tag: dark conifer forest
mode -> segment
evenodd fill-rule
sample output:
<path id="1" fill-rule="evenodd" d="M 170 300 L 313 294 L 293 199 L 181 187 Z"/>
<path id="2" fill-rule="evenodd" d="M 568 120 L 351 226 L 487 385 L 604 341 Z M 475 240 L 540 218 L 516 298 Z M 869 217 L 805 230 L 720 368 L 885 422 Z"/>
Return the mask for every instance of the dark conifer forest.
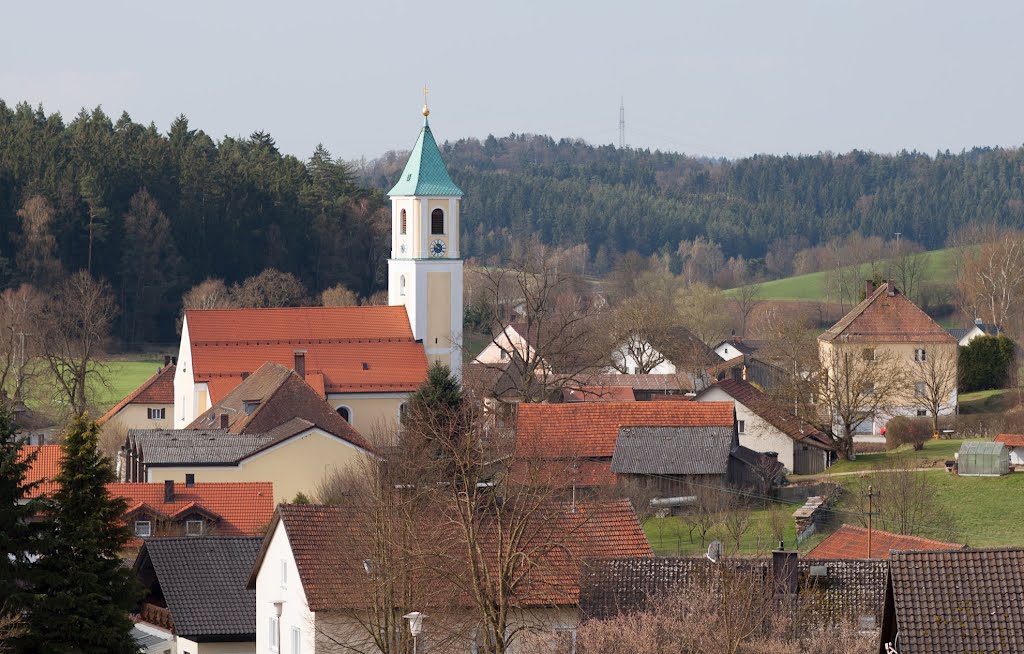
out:
<path id="1" fill-rule="evenodd" d="M 183 292 L 212 276 L 234 285 L 269 268 L 296 275 L 313 299 L 323 290 L 341 284 L 364 298 L 383 288 L 390 225 L 385 194 L 406 160 L 403 152 L 355 165 L 336 160 L 322 147 L 303 159 L 281 153 L 270 135 L 259 131 L 246 138 L 213 138 L 180 116 L 165 132 L 122 115 L 115 120 L 96 108 L 67 119 L 24 104 L 0 104 L 0 289 L 28 283 L 41 287 L 82 268 L 110 284 L 120 309 L 114 337 L 125 343 L 173 342 Z M 595 273 L 609 270 L 619 255 L 634 250 L 642 255 L 674 253 L 680 241 L 701 237 L 720 246 L 724 254 L 758 262 L 776 243 L 795 238 L 806 248 L 855 232 L 889 238 L 896 232 L 929 248 L 941 247 L 952 232 L 972 221 L 1024 227 L 1024 149 L 977 148 L 964 153 L 824 154 L 805 156 L 761 156 L 729 161 L 523 135 L 446 143 L 443 152 L 454 180 L 466 191 L 462 215 L 463 253 L 496 263 L 515 245 L 535 237 L 562 248 L 586 243 Z"/>

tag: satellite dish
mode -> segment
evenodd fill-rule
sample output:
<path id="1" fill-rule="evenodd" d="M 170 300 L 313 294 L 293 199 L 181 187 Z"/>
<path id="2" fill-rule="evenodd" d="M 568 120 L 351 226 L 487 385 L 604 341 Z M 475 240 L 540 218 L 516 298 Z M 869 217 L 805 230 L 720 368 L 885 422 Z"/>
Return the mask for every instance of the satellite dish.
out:
<path id="1" fill-rule="evenodd" d="M 707 559 L 714 563 L 718 563 L 722 557 L 722 544 L 719 540 L 714 540 L 709 544 L 706 556 Z"/>

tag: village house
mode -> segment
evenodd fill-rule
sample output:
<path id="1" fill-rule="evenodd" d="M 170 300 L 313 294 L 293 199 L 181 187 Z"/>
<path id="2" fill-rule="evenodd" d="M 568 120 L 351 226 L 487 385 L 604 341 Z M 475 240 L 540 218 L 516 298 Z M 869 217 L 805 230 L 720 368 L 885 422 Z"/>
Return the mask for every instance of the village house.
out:
<path id="1" fill-rule="evenodd" d="M 452 580 L 466 568 L 457 565 L 458 545 L 440 569 L 423 568 L 419 591 L 443 601 L 442 605 L 379 607 L 375 599 L 374 569 L 380 554 L 369 535 L 361 532 L 366 517 L 353 516 L 350 506 L 280 505 L 266 536 L 248 584 L 256 593 L 257 653 L 268 654 L 282 649 L 310 654 L 335 651 L 338 646 L 351 651 L 377 651 L 372 642 L 378 626 L 373 611 L 398 615 L 396 629 L 406 629 L 399 616 L 415 610 L 428 614 L 424 651 L 475 652 L 480 632 L 465 587 Z M 552 520 L 533 522 L 540 531 L 521 555 L 529 561 L 528 578 L 515 585 L 508 634 L 513 635 L 509 653 L 527 654 L 530 650 L 518 644 L 529 634 L 572 640 L 578 620 L 579 578 L 585 561 L 620 556 L 649 557 L 653 553 L 629 503 L 622 500 L 608 503 L 580 503 L 553 508 Z M 423 517 L 422 533 L 433 541 L 449 542 L 451 523 L 430 524 L 429 517 Z M 485 535 L 484 548 L 498 548 L 497 534 Z"/>
<path id="2" fill-rule="evenodd" d="M 133 617 L 148 633 L 164 637 L 148 644 L 147 652 L 159 654 L 249 654 L 256 651 L 256 599 L 254 591 L 245 587 L 262 542 L 260 537 L 164 538 L 147 540 L 134 561 L 134 570 L 146 594 Z"/>
<path id="3" fill-rule="evenodd" d="M 869 534 L 866 528 L 844 523 L 805 555 L 805 559 L 836 559 L 849 560 L 872 559 L 888 559 L 893 551 L 937 551 L 965 549 L 966 546 L 918 537 L 896 534 L 878 529 L 872 529 L 870 535 L 870 555 L 869 551 Z"/>
<path id="4" fill-rule="evenodd" d="M 994 440 L 999 443 L 1002 443 L 1009 451 L 1009 465 L 1016 467 L 1024 467 L 1024 434 L 999 434 Z"/>
<path id="5" fill-rule="evenodd" d="M 734 401 L 736 411 L 736 428 L 740 444 L 757 452 L 774 454 L 789 474 L 814 474 L 823 472 L 830 465 L 835 449 L 829 438 L 814 427 L 795 416 L 786 414 L 783 410 L 771 403 L 766 395 L 750 383 L 726 378 L 697 394 L 695 400 L 699 402 L 714 401 Z"/>
<path id="6" fill-rule="evenodd" d="M 276 363 L 266 363 L 183 430 L 130 430 L 121 453 L 123 478 L 129 481 L 161 481 L 169 478 L 177 481 L 210 482 L 272 481 L 276 492 L 275 501 L 289 501 L 301 492 L 308 496 L 314 494 L 319 483 L 329 476 L 356 465 L 373 450 L 357 430 L 295 372 Z"/>
<path id="7" fill-rule="evenodd" d="M 733 402 L 619 402 L 611 401 L 557 404 L 524 404 L 519 407 L 516 422 L 516 459 L 519 475 L 535 475 L 578 491 L 614 486 L 621 482 L 650 488 L 662 494 L 675 495 L 689 482 L 699 477 L 702 483 L 754 486 L 764 482 L 764 476 L 756 469 L 762 462 L 769 481 L 777 479 L 775 465 L 740 447 L 735 432 Z"/>
<path id="8" fill-rule="evenodd" d="M 1024 609 L 1021 590 L 1024 586 L 1024 550 L 1017 548 L 939 551 L 911 551 L 895 552 L 890 556 L 879 653 L 924 654 L 974 652 L 1024 652 Z"/>
<path id="9" fill-rule="evenodd" d="M 998 326 L 984 323 L 979 317 L 970 327 L 962 328 L 950 328 L 946 331 L 956 339 L 960 347 L 964 347 L 968 345 L 975 339 L 982 336 L 998 336 L 1001 332 Z"/>
<path id="10" fill-rule="evenodd" d="M 830 379 L 844 379 L 843 368 L 867 368 L 868 364 L 846 362 L 869 361 L 892 362 L 894 373 L 906 378 L 903 390 L 895 393 L 877 415 L 864 415 L 853 431 L 857 434 L 876 434 L 889 419 L 896 416 L 926 416 L 929 412 L 921 406 L 920 398 L 933 381 L 926 379 L 930 369 L 943 376 L 942 383 L 950 388 L 948 399 L 940 406 L 939 415 L 955 414 L 957 405 L 956 372 L 958 352 L 957 340 L 905 296 L 890 280 L 876 287 L 870 279 L 865 286 L 866 298 L 828 330 L 818 337 L 819 353 L 822 365 Z"/>
<path id="11" fill-rule="evenodd" d="M 174 399 L 174 379 L 176 366 L 171 356 L 165 356 L 163 366 L 159 368 L 155 374 L 144 382 L 135 390 L 115 405 L 97 420 L 97 424 L 103 427 L 105 432 L 125 433 L 130 428 L 170 428 L 173 423 Z"/>

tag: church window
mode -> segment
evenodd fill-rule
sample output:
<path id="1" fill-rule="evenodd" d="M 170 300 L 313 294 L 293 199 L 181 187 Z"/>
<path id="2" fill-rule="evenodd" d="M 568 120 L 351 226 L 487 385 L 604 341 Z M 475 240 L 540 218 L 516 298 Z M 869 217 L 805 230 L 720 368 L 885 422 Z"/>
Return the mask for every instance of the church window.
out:
<path id="1" fill-rule="evenodd" d="M 444 224 L 444 212 L 440 209 L 434 209 L 431 214 L 431 234 L 436 235 L 443 234 L 445 233 Z"/>
<path id="2" fill-rule="evenodd" d="M 339 416 L 343 418 L 347 422 L 351 422 L 351 411 L 350 407 L 342 405 L 337 408 L 337 412 Z"/>
<path id="3" fill-rule="evenodd" d="M 407 213 L 405 209 L 402 209 L 400 213 L 400 234 L 404 235 L 407 234 Z"/>
<path id="4" fill-rule="evenodd" d="M 404 275 L 400 276 L 399 289 L 399 296 L 406 296 L 406 279 Z"/>

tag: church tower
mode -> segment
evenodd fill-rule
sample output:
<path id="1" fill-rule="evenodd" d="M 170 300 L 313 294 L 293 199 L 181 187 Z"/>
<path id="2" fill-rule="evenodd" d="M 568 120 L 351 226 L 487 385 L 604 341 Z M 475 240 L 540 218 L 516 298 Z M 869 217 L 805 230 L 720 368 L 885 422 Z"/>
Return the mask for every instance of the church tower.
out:
<path id="1" fill-rule="evenodd" d="M 428 362 L 438 361 L 448 366 L 461 382 L 463 301 L 463 262 L 460 251 L 459 214 L 463 192 L 451 179 L 428 123 L 429 110 L 426 103 L 423 108 L 423 126 L 399 180 L 388 193 L 392 204 L 392 237 L 391 256 L 388 261 L 388 296 L 390 305 L 404 305 L 407 309 L 414 337 L 422 339 Z"/>

